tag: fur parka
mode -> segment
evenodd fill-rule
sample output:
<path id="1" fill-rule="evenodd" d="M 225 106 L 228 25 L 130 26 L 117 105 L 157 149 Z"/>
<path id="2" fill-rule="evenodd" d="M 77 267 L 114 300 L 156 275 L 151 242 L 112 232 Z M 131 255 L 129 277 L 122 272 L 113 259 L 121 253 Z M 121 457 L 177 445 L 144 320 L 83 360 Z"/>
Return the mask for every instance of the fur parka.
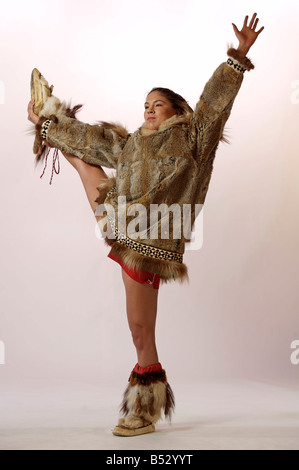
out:
<path id="1" fill-rule="evenodd" d="M 166 204 L 168 208 L 174 204 L 183 211 L 184 205 L 189 205 L 192 229 L 198 212 L 198 205 L 204 204 L 211 177 L 216 150 L 223 135 L 224 126 L 229 116 L 235 99 L 243 80 L 243 74 L 224 61 L 216 70 L 205 86 L 193 114 L 174 116 L 163 122 L 157 131 L 148 131 L 144 125 L 131 135 L 123 127 L 112 124 L 90 125 L 55 111 L 49 104 L 47 112 L 42 113 L 43 119 L 51 117 L 52 121 L 47 133 L 46 144 L 73 155 L 92 165 L 116 169 L 116 176 L 111 177 L 98 187 L 99 195 L 97 202 L 108 210 L 96 216 L 106 242 L 120 259 L 131 268 L 135 268 L 160 274 L 162 284 L 176 279 L 181 282 L 188 279 L 188 269 L 183 260 L 185 244 L 190 238 L 191 232 L 185 233 L 183 217 L 179 218 L 165 214 L 158 220 L 152 221 L 149 209 L 153 205 Z M 141 230 L 133 223 L 136 218 L 136 204 L 141 204 L 146 208 L 145 223 Z M 254 67 L 248 58 L 239 57 L 235 49 L 230 48 L 227 52 L 228 56 L 236 60 L 248 70 Z M 170 220 L 169 233 L 163 235 L 165 216 Z M 121 225 L 119 215 L 120 203 L 124 200 L 124 217 Z M 138 236 L 130 236 L 130 223 L 134 225 Z M 180 224 L 181 234 L 177 239 L 173 235 L 178 233 L 179 227 L 174 224 Z"/>

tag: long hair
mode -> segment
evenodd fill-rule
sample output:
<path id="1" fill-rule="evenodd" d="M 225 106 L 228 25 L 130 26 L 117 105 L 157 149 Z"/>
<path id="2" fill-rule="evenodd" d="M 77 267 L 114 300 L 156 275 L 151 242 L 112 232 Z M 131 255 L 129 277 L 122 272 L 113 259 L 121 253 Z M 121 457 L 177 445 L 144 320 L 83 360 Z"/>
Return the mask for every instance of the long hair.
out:
<path id="1" fill-rule="evenodd" d="M 148 95 L 151 93 L 156 91 L 162 94 L 172 105 L 175 111 L 179 111 L 181 115 L 185 115 L 194 112 L 187 102 L 182 96 L 167 88 L 159 87 L 154 87 L 148 94 Z"/>

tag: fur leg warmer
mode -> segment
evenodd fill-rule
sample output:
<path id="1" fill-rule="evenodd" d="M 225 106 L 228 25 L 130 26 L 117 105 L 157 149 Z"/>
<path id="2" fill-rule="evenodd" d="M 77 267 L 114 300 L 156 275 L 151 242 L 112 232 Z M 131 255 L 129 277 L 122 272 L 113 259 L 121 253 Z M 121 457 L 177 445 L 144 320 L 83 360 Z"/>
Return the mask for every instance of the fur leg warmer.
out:
<path id="1" fill-rule="evenodd" d="M 175 403 L 173 393 L 170 386 L 167 381 L 165 370 L 162 369 L 161 364 L 157 364 L 144 368 L 142 368 L 137 364 L 131 374 L 129 380 L 129 384 L 125 391 L 121 408 L 124 417 L 119 419 L 118 427 L 127 428 L 130 430 L 135 430 L 153 425 L 162 418 L 162 413 L 170 419 Z"/>

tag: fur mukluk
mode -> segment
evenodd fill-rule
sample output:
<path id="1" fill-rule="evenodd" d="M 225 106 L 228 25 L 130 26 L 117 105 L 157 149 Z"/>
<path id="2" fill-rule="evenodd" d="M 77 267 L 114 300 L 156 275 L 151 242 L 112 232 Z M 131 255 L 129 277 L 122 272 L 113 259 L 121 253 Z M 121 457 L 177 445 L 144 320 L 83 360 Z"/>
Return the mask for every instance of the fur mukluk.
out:
<path id="1" fill-rule="evenodd" d="M 133 429 L 157 423 L 162 417 L 162 413 L 170 420 L 175 404 L 174 396 L 171 388 L 167 381 L 165 370 L 161 369 L 161 371 L 139 374 L 133 370 L 129 379 L 129 384 L 124 394 L 121 410 L 124 416 L 119 419 L 118 425 Z"/>

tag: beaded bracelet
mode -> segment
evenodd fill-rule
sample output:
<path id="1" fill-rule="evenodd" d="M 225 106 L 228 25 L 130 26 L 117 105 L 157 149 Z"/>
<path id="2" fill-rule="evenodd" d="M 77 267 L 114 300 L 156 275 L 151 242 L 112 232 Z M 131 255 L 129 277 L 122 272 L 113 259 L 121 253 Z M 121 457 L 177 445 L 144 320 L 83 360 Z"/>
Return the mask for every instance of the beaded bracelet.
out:
<path id="1" fill-rule="evenodd" d="M 247 69 L 243 67 L 240 63 L 233 59 L 234 58 L 229 57 L 227 61 L 227 64 L 232 67 L 237 71 L 243 73 L 247 70 Z"/>
<path id="2" fill-rule="evenodd" d="M 48 119 L 49 120 L 44 121 L 42 125 L 42 128 L 41 135 L 44 140 L 46 139 L 47 135 L 48 128 L 49 128 L 52 121 Z"/>

